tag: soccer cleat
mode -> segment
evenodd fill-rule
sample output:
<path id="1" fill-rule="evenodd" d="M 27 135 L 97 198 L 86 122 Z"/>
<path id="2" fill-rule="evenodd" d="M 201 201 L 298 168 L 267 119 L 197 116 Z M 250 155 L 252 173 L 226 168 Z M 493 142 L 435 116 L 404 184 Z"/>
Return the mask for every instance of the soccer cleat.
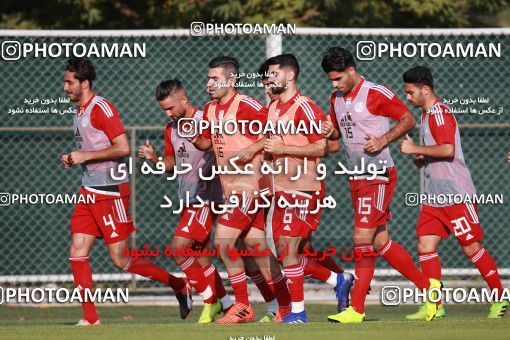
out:
<path id="1" fill-rule="evenodd" d="M 265 316 L 258 321 L 258 322 L 263 323 L 272 323 L 274 322 L 276 313 L 270 312 L 268 311 Z"/>
<path id="2" fill-rule="evenodd" d="M 303 312 L 295 313 L 291 312 L 286 315 L 283 319 L 281 323 L 286 324 L 299 324 L 306 323 L 308 322 L 307 315 L 305 311 L 301 311 Z"/>
<path id="3" fill-rule="evenodd" d="M 425 304 L 424 304 L 419 307 L 418 311 L 412 314 L 406 315 L 406 319 L 409 320 L 413 321 L 420 320 L 426 320 L 427 309 L 426 308 Z"/>
<path id="4" fill-rule="evenodd" d="M 219 300 L 221 304 L 222 310 L 223 313 L 226 314 L 230 308 L 234 305 L 234 303 L 227 295 L 223 298 L 223 302 L 222 299 Z"/>
<path id="5" fill-rule="evenodd" d="M 176 292 L 176 297 L 179 303 L 179 305 L 180 315 L 181 319 L 186 319 L 192 309 L 192 289 L 187 280 L 186 279 L 186 284 L 180 292 Z"/>
<path id="6" fill-rule="evenodd" d="M 502 319 L 505 313 L 508 309 L 510 304 L 510 302 L 505 300 L 506 301 L 492 303 L 488 317 L 490 319 Z"/>
<path id="7" fill-rule="evenodd" d="M 231 309 L 234 304 L 231 305 L 225 308 L 224 308 L 222 304 L 222 312 L 225 314 L 227 314 L 230 309 Z"/>
<path id="8" fill-rule="evenodd" d="M 365 314 L 359 313 L 351 306 L 350 306 L 343 311 L 337 314 L 328 316 L 328 321 L 332 322 L 341 323 L 360 323 L 364 321 L 365 319 Z"/>
<path id="9" fill-rule="evenodd" d="M 253 310 L 251 306 L 247 306 L 241 303 L 235 303 L 227 312 L 225 316 L 221 318 L 216 321 L 217 324 L 236 324 L 248 322 L 254 320 L 254 314 Z"/>
<path id="10" fill-rule="evenodd" d="M 417 312 L 412 314 L 406 315 L 406 319 L 412 321 L 422 320 L 426 320 L 426 318 L 427 310 L 425 304 L 424 304 L 419 307 L 419 308 Z M 433 320 L 441 319 L 445 317 L 445 310 L 443 305 L 442 304 L 437 306 L 437 310 L 435 316 L 434 314 Z"/>
<path id="11" fill-rule="evenodd" d="M 334 289 L 338 303 L 337 308 L 338 312 L 342 312 L 344 310 L 349 307 L 349 293 L 353 283 L 354 277 L 351 273 L 344 272 L 343 274 L 337 274 L 337 283 Z"/>
<path id="12" fill-rule="evenodd" d="M 96 320 L 92 325 L 89 321 L 82 319 L 74 326 L 96 326 L 101 325 L 100 319 Z"/>
<path id="13" fill-rule="evenodd" d="M 221 304 L 218 300 L 216 303 L 204 303 L 204 306 L 201 314 L 198 321 L 199 324 L 205 324 L 212 323 L 214 320 L 215 316 L 221 312 Z"/>
<path id="14" fill-rule="evenodd" d="M 437 302 L 439 295 L 439 291 L 442 287 L 442 283 L 438 280 L 437 279 L 429 278 L 430 286 L 426 293 L 427 295 L 426 301 L 424 305 L 426 309 L 426 313 L 425 318 L 426 321 L 431 321 L 434 317 L 436 315 L 437 309 Z M 429 297 L 432 297 L 434 301 L 430 301 Z M 436 289 L 432 292 L 429 291 L 433 289 Z M 431 296 L 428 295 L 431 294 Z"/>
<path id="15" fill-rule="evenodd" d="M 443 304 L 441 304 L 437 306 L 437 310 L 435 315 L 433 319 L 434 320 L 441 319 L 445 317 L 445 309 Z"/>
<path id="16" fill-rule="evenodd" d="M 280 307 L 279 307 L 274 319 L 274 323 L 281 323 L 284 318 L 291 312 L 291 307 L 289 306 L 282 306 Z"/>

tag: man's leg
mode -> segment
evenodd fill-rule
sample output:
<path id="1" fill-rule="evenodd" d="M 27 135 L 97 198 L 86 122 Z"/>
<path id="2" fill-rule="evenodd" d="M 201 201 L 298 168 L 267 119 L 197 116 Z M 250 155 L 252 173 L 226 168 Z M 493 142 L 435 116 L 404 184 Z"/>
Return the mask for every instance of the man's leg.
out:
<path id="1" fill-rule="evenodd" d="M 418 269 L 409 253 L 401 246 L 397 243 L 390 239 L 388 235 L 387 226 L 384 225 L 377 228 L 376 235 L 374 239 L 374 246 L 390 265 L 408 279 L 415 284 L 416 287 L 421 290 L 428 290 L 438 296 L 439 292 L 435 290 L 441 289 L 441 285 L 440 281 L 426 276 Z M 432 296 L 426 298 L 424 306 L 426 311 L 425 316 L 425 321 L 431 321 L 437 313 L 437 301 Z"/>
<path id="2" fill-rule="evenodd" d="M 249 301 L 244 263 L 241 258 L 230 258 L 229 250 L 234 249 L 238 238 L 242 234 L 242 230 L 226 226 L 219 223 L 216 230 L 215 241 L 219 246 L 221 258 L 227 271 L 235 296 L 235 303 L 228 311 L 225 316 L 216 321 L 217 324 L 234 324 L 247 322 L 254 319 L 254 313 Z"/>
<path id="3" fill-rule="evenodd" d="M 463 245 L 462 248 L 465 255 L 471 260 L 482 276 L 491 290 L 496 292 L 496 298 L 498 302 L 493 303 L 489 316 L 489 318 L 502 318 L 504 314 L 509 307 L 509 301 L 499 302 L 503 291 L 501 281 L 496 263 L 488 251 L 478 242 L 475 242 L 469 245 Z"/>
<path id="4" fill-rule="evenodd" d="M 227 294 L 221 277 L 215 266 L 213 265 L 208 257 L 202 256 L 197 259 L 204 271 L 205 279 L 213 284 L 215 294 L 220 301 L 223 311 L 226 312 L 233 304 L 231 297 Z"/>
<path id="5" fill-rule="evenodd" d="M 124 249 L 129 246 L 128 238 L 112 244 L 106 244 L 112 261 L 116 267 L 125 271 L 143 276 L 162 283 L 172 288 L 176 293 L 180 293 L 186 286 L 186 282 L 184 279 L 176 277 L 158 266 L 151 261 L 144 257 L 139 257 L 135 259 L 123 256 Z"/>
<path id="6" fill-rule="evenodd" d="M 218 223 L 215 236 L 215 241 L 219 246 L 221 259 L 224 264 L 233 288 L 236 301 L 236 303 L 241 303 L 247 306 L 249 305 L 246 276 L 243 262 L 240 258 L 234 259 L 229 256 L 228 249 L 235 249 L 236 242 L 243 230 L 229 227 Z"/>
<path id="7" fill-rule="evenodd" d="M 180 315 L 182 319 L 185 319 L 189 314 L 192 308 L 192 298 L 191 300 L 192 291 L 186 280 L 175 276 L 158 266 L 148 259 L 144 257 L 136 257 L 138 258 L 127 257 L 122 255 L 123 249 L 129 245 L 129 239 L 125 239 L 121 241 L 107 245 L 111 259 L 115 266 L 125 271 L 143 276 L 171 287 L 174 291 L 180 307 Z"/>
<path id="8" fill-rule="evenodd" d="M 309 257 L 308 260 L 312 260 L 316 263 L 333 272 L 340 274 L 344 272 L 343 268 L 340 267 L 331 257 L 327 256 L 323 257 L 320 250 L 318 255 L 314 257 Z M 311 251 L 314 251 L 314 246 L 313 248 L 311 237 L 310 238 L 302 239 L 300 247 L 300 251 L 305 248 Z M 305 276 L 313 274 L 311 273 L 307 273 L 305 268 Z"/>
<path id="9" fill-rule="evenodd" d="M 374 247 L 384 258 L 391 266 L 416 285 L 416 287 L 422 290 L 430 288 L 430 282 L 427 276 L 422 273 L 415 264 L 410 254 L 398 243 L 390 239 L 386 224 L 381 226 L 377 227 L 376 234 L 374 240 Z"/>
<path id="10" fill-rule="evenodd" d="M 278 308 L 278 305 L 275 293 L 271 287 L 269 286 L 268 282 L 253 257 L 243 257 L 243 261 L 246 269 L 246 273 L 257 287 L 263 298 L 266 304 L 266 308 L 268 312 L 275 314 Z"/>
<path id="11" fill-rule="evenodd" d="M 254 257 L 253 260 L 255 265 L 259 269 L 265 284 L 276 300 L 273 306 L 275 308 L 269 311 L 269 305 L 267 310 L 276 315 L 279 307 L 285 308 L 289 308 L 291 299 L 287 285 L 279 265 L 271 252 L 269 250 L 270 256 Z M 244 241 L 248 249 L 254 250 L 256 246 L 260 251 L 264 252 L 269 249 L 266 243 L 264 230 L 252 227 L 244 239 Z"/>
<path id="12" fill-rule="evenodd" d="M 429 278 L 433 278 L 441 281 L 441 266 L 440 259 L 437 253 L 437 250 L 442 238 L 437 235 L 425 235 L 419 237 L 417 247 L 418 252 L 420 261 L 420 266 L 423 273 Z"/>
<path id="13" fill-rule="evenodd" d="M 282 235 L 278 242 L 278 249 L 283 252 L 288 246 L 288 251 L 289 253 L 282 256 L 282 262 L 284 269 L 285 277 L 286 277 L 291 300 L 291 313 L 295 314 L 305 312 L 304 299 L 304 272 L 297 254 L 301 237 L 284 236 Z"/>
<path id="14" fill-rule="evenodd" d="M 80 289 L 87 289 L 92 290 L 93 288 L 92 275 L 89 260 L 89 253 L 97 236 L 80 233 L 76 233 L 72 235 L 72 240 L 69 252 L 69 259 L 73 275 L 75 286 Z M 89 302 L 82 302 L 83 319 L 90 324 L 93 324 L 98 321 L 98 315 L 93 302 L 87 301 Z"/>
<path id="15" fill-rule="evenodd" d="M 206 281 L 203 268 L 200 264 L 194 257 L 178 256 L 174 257 L 176 264 L 177 264 L 185 274 L 192 287 L 201 295 L 204 300 L 204 303 L 211 304 L 216 302 L 217 298 L 214 294 L 213 286 Z M 186 249 L 194 244 L 194 241 L 190 239 L 177 236 L 174 236 L 171 245 L 172 249 Z"/>
<path id="16" fill-rule="evenodd" d="M 441 265 L 437 250 L 442 237 L 437 235 L 422 235 L 418 237 L 417 251 L 418 249 L 421 270 L 426 277 L 435 279 L 439 281 L 441 280 Z M 424 320 L 426 317 L 426 309 L 425 305 L 421 305 L 417 312 L 406 316 L 406 320 Z M 445 314 L 441 301 L 437 302 L 438 310 L 433 318 L 435 319 L 444 318 Z"/>
<path id="17" fill-rule="evenodd" d="M 275 313 L 278 308 L 275 295 L 271 288 L 269 286 L 265 278 L 268 274 L 269 269 L 269 265 L 266 261 L 266 259 L 258 260 L 257 263 L 253 257 L 242 257 L 246 269 L 246 273 L 257 287 L 263 298 L 266 303 L 268 310 Z M 239 239 L 237 244 L 239 249 L 246 249 L 253 250 L 253 248 L 244 243 L 250 240 Z M 263 268 L 259 268 L 258 262 Z M 253 228 L 252 227 L 248 233 L 250 233 Z M 260 244 L 260 238 L 258 241 Z M 261 243 L 260 246 L 264 246 Z"/>
<path id="18" fill-rule="evenodd" d="M 355 264 L 355 273 L 356 279 L 354 283 L 354 286 L 351 292 L 351 299 L 352 297 L 351 305 L 357 313 L 364 314 L 365 300 L 374 274 L 377 257 L 371 256 L 364 256 L 373 251 L 373 239 L 375 235 L 376 229 L 372 228 L 363 228 L 355 227 L 353 234 L 353 242 L 356 253 L 360 252 L 364 255 L 361 258 L 356 257 Z"/>
<path id="19" fill-rule="evenodd" d="M 93 214 L 95 222 L 101 231 L 108 249 L 111 259 L 115 266 L 123 270 L 140 275 L 165 284 L 173 288 L 176 294 L 186 290 L 187 285 L 185 280 L 172 275 L 144 257 L 133 258 L 122 255 L 125 249 L 129 247 L 129 235 L 136 229 L 128 210 L 124 209 L 129 206 L 129 196 L 116 199 L 102 200 L 97 202 L 90 207 L 91 213 Z"/>

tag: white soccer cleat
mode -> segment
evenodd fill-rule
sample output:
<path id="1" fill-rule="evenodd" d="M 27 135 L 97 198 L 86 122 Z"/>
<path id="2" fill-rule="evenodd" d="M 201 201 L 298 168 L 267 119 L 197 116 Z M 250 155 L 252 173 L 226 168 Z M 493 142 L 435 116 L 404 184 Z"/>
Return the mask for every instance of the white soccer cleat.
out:
<path id="1" fill-rule="evenodd" d="M 96 326 L 101 325 L 101 323 L 99 319 L 95 322 L 92 324 L 86 320 L 82 319 L 74 326 Z"/>

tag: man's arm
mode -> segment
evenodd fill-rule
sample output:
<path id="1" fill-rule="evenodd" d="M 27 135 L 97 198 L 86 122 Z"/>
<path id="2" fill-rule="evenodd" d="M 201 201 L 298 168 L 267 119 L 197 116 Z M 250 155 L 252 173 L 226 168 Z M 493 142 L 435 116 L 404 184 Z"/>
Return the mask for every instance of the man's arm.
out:
<path id="1" fill-rule="evenodd" d="M 367 134 L 368 139 L 364 146 L 366 151 L 373 153 L 381 151 L 384 148 L 389 144 L 402 136 L 414 128 L 416 124 L 416 120 L 410 111 L 406 111 L 398 121 L 396 125 L 385 134 L 379 137 L 369 134 Z"/>
<path id="2" fill-rule="evenodd" d="M 195 136 L 187 138 L 189 142 L 191 142 L 197 149 L 201 151 L 205 151 L 209 150 L 212 146 L 212 142 L 211 139 L 198 135 L 199 136 L 195 135 Z"/>
<path id="3" fill-rule="evenodd" d="M 335 141 L 340 139 L 340 135 L 338 123 L 336 119 L 335 107 L 335 103 L 337 94 L 337 91 L 332 93 L 330 100 L 330 106 L 329 115 L 326 116 L 326 120 L 322 122 L 322 130 L 321 132 L 323 136 L 329 140 Z M 330 144 L 330 152 L 336 152 L 339 148 L 335 151 L 331 149 L 332 144 Z"/>
<path id="4" fill-rule="evenodd" d="M 260 138 L 260 139 L 251 145 L 241 150 L 235 155 L 240 157 L 238 161 L 242 163 L 245 163 L 249 161 L 254 157 L 256 153 L 264 149 L 265 142 L 265 138 Z"/>
<path id="5" fill-rule="evenodd" d="M 254 121 L 258 122 L 262 125 L 266 124 L 268 116 L 268 111 L 264 105 L 257 100 L 252 98 L 249 98 L 242 101 L 239 106 L 240 110 L 237 114 L 237 119 L 239 120 L 252 122 Z M 255 141 L 255 142 L 249 146 L 238 151 L 236 156 L 240 156 L 238 162 L 242 163 L 246 163 L 253 159 L 256 153 L 264 149 L 265 139 L 266 139 L 263 135 L 262 137 L 248 133 L 246 136 Z"/>
<path id="6" fill-rule="evenodd" d="M 428 156 L 436 158 L 450 158 L 454 157 L 455 153 L 455 145 L 446 143 L 443 144 L 427 146 L 419 145 L 415 144 L 413 140 L 407 135 L 405 139 L 400 142 L 400 149 L 403 154 L 412 154 Z"/>
<path id="7" fill-rule="evenodd" d="M 454 145 L 450 144 L 443 144 L 439 145 L 429 146 L 416 145 L 413 154 L 419 154 L 436 158 L 450 158 L 454 157 L 455 153 L 455 149 Z"/>
<path id="8" fill-rule="evenodd" d="M 304 146 L 290 146 L 284 145 L 282 139 L 278 137 L 275 138 L 267 139 L 266 138 L 264 146 L 264 151 L 270 153 L 274 155 L 279 155 L 283 154 L 291 156 L 300 157 L 315 157 L 319 158 L 326 157 L 328 153 L 328 146 L 325 138 L 317 140 L 316 142 L 311 143 Z"/>
<path id="9" fill-rule="evenodd" d="M 147 140 L 145 144 L 139 147 L 139 157 L 144 158 L 151 161 L 155 164 L 159 161 L 159 156 L 155 152 L 152 146 L 148 140 Z M 164 155 L 161 160 L 165 165 L 165 172 L 172 172 L 176 164 L 175 157 L 172 155 Z"/>
<path id="10" fill-rule="evenodd" d="M 81 151 L 77 150 L 72 152 L 68 155 L 68 161 L 70 165 L 78 165 L 86 162 L 97 161 L 102 161 L 113 160 L 124 157 L 130 155 L 130 149 L 126 133 L 122 133 L 122 134 L 114 138 L 111 142 L 111 146 L 105 149 L 97 151 Z"/>
<path id="11" fill-rule="evenodd" d="M 409 153 L 427 156 L 437 158 L 451 158 L 455 156 L 455 146 L 456 122 L 454 116 L 447 107 L 439 106 L 440 110 L 434 113 L 430 116 L 428 121 L 430 132 L 436 143 L 437 144 L 428 146 L 415 144 L 413 140 L 408 136 L 400 143 L 401 153 Z"/>
<path id="12" fill-rule="evenodd" d="M 329 153 L 334 153 L 339 152 L 340 148 L 340 144 L 339 141 L 335 140 L 331 140 L 327 139 L 329 140 L 327 141 Z"/>
<path id="13" fill-rule="evenodd" d="M 340 134 L 338 130 L 336 129 L 331 121 L 327 120 L 322 123 L 322 127 L 321 134 L 326 138 L 329 140 L 334 141 L 338 140 L 340 138 Z"/>
<path id="14" fill-rule="evenodd" d="M 168 155 L 164 155 L 162 158 L 161 163 L 162 161 L 165 165 L 165 172 L 172 172 L 174 169 L 176 164 L 175 159 L 175 157 Z M 155 165 L 158 161 L 159 163 L 159 156 L 155 155 L 155 158 L 152 158 L 151 160 Z"/>

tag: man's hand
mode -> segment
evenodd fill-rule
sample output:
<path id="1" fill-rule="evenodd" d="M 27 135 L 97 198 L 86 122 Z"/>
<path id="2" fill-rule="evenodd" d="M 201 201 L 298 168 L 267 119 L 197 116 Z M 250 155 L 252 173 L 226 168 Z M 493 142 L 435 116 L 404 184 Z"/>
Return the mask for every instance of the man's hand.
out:
<path id="1" fill-rule="evenodd" d="M 186 138 L 189 142 L 195 145 L 196 145 L 196 144 L 198 140 L 198 134 L 196 134 L 194 135 Z"/>
<path id="2" fill-rule="evenodd" d="M 64 168 L 69 168 L 73 165 L 69 162 L 69 154 L 63 154 L 60 159 L 62 164 Z"/>
<path id="3" fill-rule="evenodd" d="M 417 168 L 419 169 L 423 167 L 424 165 L 424 156 L 422 155 L 416 155 L 413 157 L 413 161 Z"/>
<path id="4" fill-rule="evenodd" d="M 322 126 L 321 133 L 325 138 L 329 138 L 334 132 L 334 128 L 332 123 L 328 120 L 323 122 L 322 121 Z"/>
<path id="5" fill-rule="evenodd" d="M 401 153 L 406 154 L 414 154 L 415 152 L 415 147 L 416 145 L 412 139 L 410 138 L 408 134 L 406 134 L 406 138 L 401 141 L 400 144 L 400 149 Z"/>
<path id="6" fill-rule="evenodd" d="M 88 156 L 87 152 L 79 151 L 72 151 L 68 156 L 68 161 L 71 166 L 78 165 L 79 165 L 88 161 Z"/>
<path id="7" fill-rule="evenodd" d="M 264 145 L 264 152 L 267 153 L 271 153 L 269 154 L 276 155 L 283 154 L 285 150 L 285 146 L 281 137 L 279 136 L 273 136 L 269 139 L 266 139 Z"/>
<path id="8" fill-rule="evenodd" d="M 239 158 L 237 162 L 242 163 L 246 163 L 252 159 L 254 158 L 255 153 L 248 147 L 239 151 L 235 156 L 238 156 Z"/>
<path id="9" fill-rule="evenodd" d="M 140 146 L 139 149 L 139 156 L 140 158 L 144 158 L 148 160 L 150 160 L 154 159 L 155 155 L 154 149 L 153 148 L 149 141 L 150 140 L 146 140 L 145 144 Z"/>
<path id="10" fill-rule="evenodd" d="M 366 137 L 369 139 L 364 143 L 364 148 L 367 152 L 371 153 L 375 153 L 381 151 L 386 145 L 386 141 L 384 137 L 379 137 L 366 133 Z"/>

